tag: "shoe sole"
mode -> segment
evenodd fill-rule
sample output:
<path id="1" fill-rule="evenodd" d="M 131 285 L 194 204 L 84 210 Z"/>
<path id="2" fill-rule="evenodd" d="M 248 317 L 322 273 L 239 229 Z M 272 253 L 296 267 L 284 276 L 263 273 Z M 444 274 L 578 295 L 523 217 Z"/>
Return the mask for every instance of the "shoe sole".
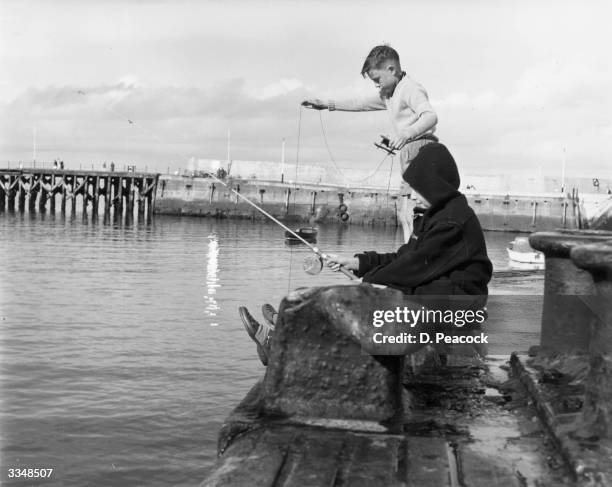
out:
<path id="1" fill-rule="evenodd" d="M 262 314 L 267 323 L 273 328 L 275 327 L 275 316 L 278 316 L 278 313 L 272 305 L 266 303 L 262 306 L 261 311 L 262 309 Z"/>
<path id="2" fill-rule="evenodd" d="M 249 336 L 256 344 L 257 348 L 257 352 L 260 359 L 264 366 L 267 366 L 268 362 L 268 357 L 266 352 L 263 347 L 255 337 L 256 330 L 254 328 L 252 322 L 253 318 L 245 307 L 239 307 L 239 314 L 242 321 L 243 325 Z"/>

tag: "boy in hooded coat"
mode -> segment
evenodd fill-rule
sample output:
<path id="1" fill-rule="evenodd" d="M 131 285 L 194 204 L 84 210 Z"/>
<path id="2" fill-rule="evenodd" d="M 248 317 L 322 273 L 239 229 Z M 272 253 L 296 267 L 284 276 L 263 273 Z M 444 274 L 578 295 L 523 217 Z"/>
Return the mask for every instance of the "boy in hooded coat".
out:
<path id="1" fill-rule="evenodd" d="M 435 142 L 422 147 L 403 175 L 425 210 L 422 216 L 416 220 L 413 232 L 408 242 L 393 253 L 362 252 L 350 258 L 328 254 L 327 266 L 337 271 L 342 266 L 352 271 L 365 282 L 391 287 L 413 296 L 413 300 L 433 309 L 478 310 L 486 305 L 488 290 L 487 286 L 492 276 L 492 265 L 487 255 L 484 235 L 477 217 L 468 204 L 465 196 L 458 191 L 460 179 L 456 163 L 447 148 L 442 144 Z M 249 336 L 257 343 L 257 349 L 261 360 L 266 366 L 268 358 L 269 334 L 274 325 L 273 318 L 266 318 L 267 324 L 262 326 L 250 314 L 246 308 L 241 307 L 239 312 Z"/>

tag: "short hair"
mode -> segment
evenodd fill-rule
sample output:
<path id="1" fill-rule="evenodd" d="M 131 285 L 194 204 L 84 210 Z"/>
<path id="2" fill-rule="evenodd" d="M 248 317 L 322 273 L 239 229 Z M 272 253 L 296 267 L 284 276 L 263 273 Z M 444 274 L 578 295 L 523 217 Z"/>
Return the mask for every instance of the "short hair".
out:
<path id="1" fill-rule="evenodd" d="M 365 77 L 369 70 L 379 68 L 383 62 L 391 60 L 400 63 L 399 55 L 395 49 L 386 44 L 374 47 L 370 52 L 366 58 L 361 71 L 361 75 Z"/>

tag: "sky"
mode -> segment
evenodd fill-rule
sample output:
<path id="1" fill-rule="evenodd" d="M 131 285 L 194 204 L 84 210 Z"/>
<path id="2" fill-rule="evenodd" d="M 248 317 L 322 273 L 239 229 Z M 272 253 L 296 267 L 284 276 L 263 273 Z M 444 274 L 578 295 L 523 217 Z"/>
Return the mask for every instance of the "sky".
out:
<path id="1" fill-rule="evenodd" d="M 386 112 L 349 113 L 307 110 L 299 107 L 304 97 L 339 98 L 375 90 L 373 84 L 359 75 L 365 57 L 372 47 L 385 42 L 397 49 L 408 75 L 425 86 L 439 118 L 436 134 L 450 148 L 463 172 L 474 174 L 559 174 L 565 161 L 567 175 L 612 178 L 612 64 L 609 49 L 612 39 L 610 2 L 533 0 L 325 1 L 163 1 L 111 0 L 83 2 L 74 0 L 34 1 L 0 1 L 0 167 L 9 161 L 42 162 L 61 158 L 69 168 L 112 161 L 163 172 L 186 167 L 190 158 L 227 159 L 228 130 L 232 160 L 280 161 L 282 139 L 286 140 L 286 158 L 289 163 L 330 165 L 332 161 L 344 170 L 374 168 L 384 155 L 372 145 L 382 134 L 392 134 Z"/>

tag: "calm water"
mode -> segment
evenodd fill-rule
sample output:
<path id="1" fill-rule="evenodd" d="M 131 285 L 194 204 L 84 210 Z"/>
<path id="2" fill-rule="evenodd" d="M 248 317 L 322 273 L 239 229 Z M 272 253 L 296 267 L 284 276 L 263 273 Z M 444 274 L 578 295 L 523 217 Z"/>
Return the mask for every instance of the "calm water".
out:
<path id="1" fill-rule="evenodd" d="M 52 479 L 15 485 L 78 486 L 119 485 L 198 485 L 215 459 L 217 433 L 223 420 L 263 373 L 252 343 L 243 330 L 237 314 L 238 305 L 246 305 L 258 316 L 261 303 L 278 304 L 290 287 L 348 283 L 344 276 L 326 271 L 315 277 L 300 270 L 306 250 L 284 246 L 281 229 L 273 224 L 186 218 L 157 217 L 152 225 L 113 226 L 40 215 L 0 214 L 0 291 L 2 484 L 7 486 L 7 467 L 54 467 Z M 391 251 L 400 245 L 400 233 L 392 229 L 329 226 L 320 228 L 319 247 L 330 252 L 370 250 Z M 527 347 L 537 335 L 532 329 L 516 326 L 490 348 L 493 354 Z M 534 277 L 516 283 L 501 281 L 492 286 L 492 293 L 542 294 L 542 280 Z M 489 253 L 497 269 L 508 267 L 504 249 L 512 234 L 488 233 Z M 521 322 L 521 314 L 535 311 L 517 305 L 517 322 Z"/>

